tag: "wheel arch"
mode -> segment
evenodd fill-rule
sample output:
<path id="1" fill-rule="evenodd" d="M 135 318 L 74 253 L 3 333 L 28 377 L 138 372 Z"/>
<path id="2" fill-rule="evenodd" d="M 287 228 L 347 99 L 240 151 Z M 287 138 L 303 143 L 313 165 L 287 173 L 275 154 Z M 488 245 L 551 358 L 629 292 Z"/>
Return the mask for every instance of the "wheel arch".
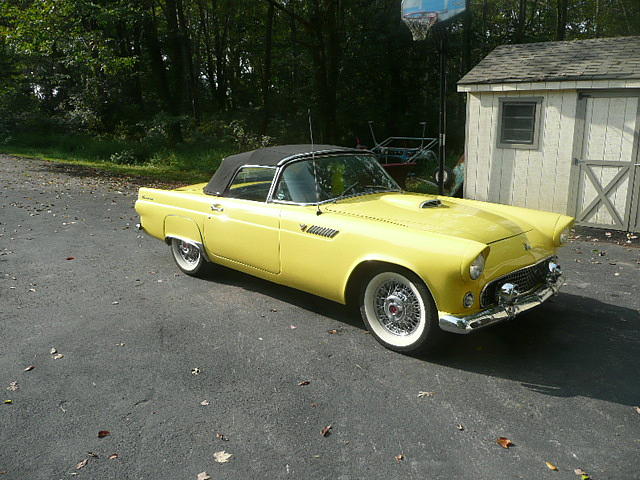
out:
<path id="1" fill-rule="evenodd" d="M 202 235 L 198 226 L 194 220 L 190 218 L 176 215 L 166 215 L 164 222 L 164 240 L 167 244 L 171 244 L 171 239 L 175 238 L 192 242 L 201 245 L 203 244 Z"/>
<path id="2" fill-rule="evenodd" d="M 410 273 L 419 279 L 428 291 L 437 309 L 437 301 L 432 286 L 414 268 L 392 260 L 368 259 L 359 262 L 352 270 L 346 282 L 344 290 L 344 296 L 345 304 L 349 306 L 353 306 L 358 304 L 360 289 L 363 284 L 364 280 L 375 272 L 383 271 L 387 269 L 399 270 Z"/>

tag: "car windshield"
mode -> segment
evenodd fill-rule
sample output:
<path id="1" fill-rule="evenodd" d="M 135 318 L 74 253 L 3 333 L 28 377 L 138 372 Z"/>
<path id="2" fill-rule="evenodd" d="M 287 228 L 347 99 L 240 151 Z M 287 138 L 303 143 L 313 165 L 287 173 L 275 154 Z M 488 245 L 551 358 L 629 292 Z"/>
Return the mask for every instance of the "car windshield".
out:
<path id="1" fill-rule="evenodd" d="M 384 170 L 375 158 L 370 155 L 338 155 L 298 161 L 285 167 L 277 187 L 274 193 L 275 200 L 299 203 L 323 203 L 348 197 L 387 191 L 399 191 L 400 187 Z"/>

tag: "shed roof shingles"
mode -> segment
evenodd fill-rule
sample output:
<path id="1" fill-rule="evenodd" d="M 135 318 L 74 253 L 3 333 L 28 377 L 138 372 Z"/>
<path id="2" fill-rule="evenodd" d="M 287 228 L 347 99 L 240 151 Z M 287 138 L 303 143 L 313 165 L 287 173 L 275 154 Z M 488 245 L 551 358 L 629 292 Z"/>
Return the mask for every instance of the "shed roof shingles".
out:
<path id="1" fill-rule="evenodd" d="M 495 49 L 459 81 L 459 85 L 509 83 L 543 81 L 602 80 L 610 79 L 617 80 L 640 79 L 640 36 L 573 41 L 548 42 L 499 46 Z"/>

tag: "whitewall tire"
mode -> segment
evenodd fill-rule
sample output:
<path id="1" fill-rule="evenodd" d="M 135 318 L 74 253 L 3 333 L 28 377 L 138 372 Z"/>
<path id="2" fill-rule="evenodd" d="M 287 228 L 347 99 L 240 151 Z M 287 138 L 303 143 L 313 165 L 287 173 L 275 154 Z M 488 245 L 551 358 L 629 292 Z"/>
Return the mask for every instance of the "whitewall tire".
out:
<path id="1" fill-rule="evenodd" d="M 203 272 L 206 261 L 199 246 L 194 243 L 179 239 L 173 238 L 171 240 L 170 246 L 173 257 L 177 265 L 181 271 L 188 275 L 197 276 Z"/>
<path id="2" fill-rule="evenodd" d="M 438 314 L 432 297 L 425 285 L 417 276 L 408 271 L 390 268 L 384 271 L 378 271 L 369 276 L 362 287 L 360 297 L 360 309 L 365 325 L 374 337 L 384 346 L 395 351 L 407 353 L 415 353 L 428 351 L 437 347 L 444 335 L 438 325 Z"/>

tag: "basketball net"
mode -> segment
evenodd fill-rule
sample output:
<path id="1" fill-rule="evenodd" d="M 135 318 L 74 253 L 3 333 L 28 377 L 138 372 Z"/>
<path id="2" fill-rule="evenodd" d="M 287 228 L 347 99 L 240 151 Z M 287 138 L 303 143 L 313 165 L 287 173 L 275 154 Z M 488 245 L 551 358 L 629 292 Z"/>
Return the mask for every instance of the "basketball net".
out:
<path id="1" fill-rule="evenodd" d="M 414 41 L 418 41 L 426 39 L 429 31 L 433 25 L 438 21 L 438 15 L 434 12 L 416 12 L 414 13 L 402 16 L 402 20 L 407 26 L 411 32 Z"/>

